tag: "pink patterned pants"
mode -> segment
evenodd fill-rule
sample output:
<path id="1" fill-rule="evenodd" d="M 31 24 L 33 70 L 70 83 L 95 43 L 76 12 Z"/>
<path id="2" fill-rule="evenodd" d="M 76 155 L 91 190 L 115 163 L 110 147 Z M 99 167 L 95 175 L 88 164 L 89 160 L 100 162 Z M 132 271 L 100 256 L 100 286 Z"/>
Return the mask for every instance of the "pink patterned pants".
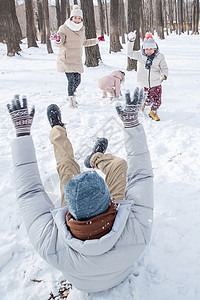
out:
<path id="1" fill-rule="evenodd" d="M 151 88 L 148 88 L 144 87 L 144 91 L 147 92 L 147 96 L 144 104 L 145 106 L 149 106 L 152 105 L 151 108 L 151 110 L 156 110 L 160 107 L 161 103 L 161 99 L 162 89 L 161 85 L 157 86 Z"/>

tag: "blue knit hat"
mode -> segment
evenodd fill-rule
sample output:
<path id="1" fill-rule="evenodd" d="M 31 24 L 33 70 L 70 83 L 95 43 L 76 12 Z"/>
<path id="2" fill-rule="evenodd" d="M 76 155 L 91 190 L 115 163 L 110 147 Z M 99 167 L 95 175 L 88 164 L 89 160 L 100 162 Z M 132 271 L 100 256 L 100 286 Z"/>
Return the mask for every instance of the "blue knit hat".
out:
<path id="1" fill-rule="evenodd" d="M 111 199 L 109 191 L 107 186 L 103 178 L 96 173 L 98 172 L 92 171 L 88 171 L 79 174 L 68 181 L 64 188 L 64 194 L 65 198 L 69 211 L 74 218 L 79 221 L 82 221 L 90 219 L 100 214 L 105 213 L 109 206 Z"/>

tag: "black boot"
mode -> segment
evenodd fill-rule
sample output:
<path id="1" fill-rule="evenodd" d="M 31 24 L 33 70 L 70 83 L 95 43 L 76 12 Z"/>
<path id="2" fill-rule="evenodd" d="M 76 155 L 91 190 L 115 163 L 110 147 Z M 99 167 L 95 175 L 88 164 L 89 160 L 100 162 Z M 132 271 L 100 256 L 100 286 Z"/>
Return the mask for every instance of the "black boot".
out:
<path id="1" fill-rule="evenodd" d="M 84 163 L 85 167 L 90 168 L 92 168 L 92 166 L 90 162 L 90 160 L 93 154 L 98 152 L 103 153 L 105 153 L 106 150 L 108 145 L 108 140 L 105 138 L 98 138 L 92 150 L 92 153 L 85 158 Z"/>
<path id="2" fill-rule="evenodd" d="M 61 112 L 59 107 L 55 104 L 52 104 L 47 107 L 47 115 L 49 122 L 52 128 L 53 127 L 56 125 L 59 125 L 65 128 L 64 123 L 62 123 L 61 116 Z"/>

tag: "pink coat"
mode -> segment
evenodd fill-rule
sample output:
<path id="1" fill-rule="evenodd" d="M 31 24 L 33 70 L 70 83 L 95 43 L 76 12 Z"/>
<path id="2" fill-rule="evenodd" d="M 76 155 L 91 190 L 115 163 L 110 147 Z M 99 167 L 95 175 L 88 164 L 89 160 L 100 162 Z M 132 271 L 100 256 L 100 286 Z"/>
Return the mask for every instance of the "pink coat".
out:
<path id="1" fill-rule="evenodd" d="M 114 87 L 115 91 L 116 97 L 118 97 L 120 93 L 120 85 L 123 78 L 123 76 L 121 72 L 119 71 L 115 71 L 108 75 L 103 77 L 98 80 L 98 88 L 106 92 L 110 92 Z"/>

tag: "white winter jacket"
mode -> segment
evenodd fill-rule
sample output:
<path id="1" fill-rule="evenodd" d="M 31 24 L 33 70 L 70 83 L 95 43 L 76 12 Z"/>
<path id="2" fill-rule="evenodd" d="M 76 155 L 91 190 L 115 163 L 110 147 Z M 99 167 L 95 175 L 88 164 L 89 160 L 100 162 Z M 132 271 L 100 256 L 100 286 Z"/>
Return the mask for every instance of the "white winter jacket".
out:
<path id="1" fill-rule="evenodd" d="M 142 87 L 151 88 L 155 86 L 159 86 L 161 83 L 161 76 L 164 75 L 168 78 L 168 68 L 165 60 L 164 55 L 159 52 L 157 52 L 151 66 L 149 70 L 145 69 L 145 65 L 147 58 L 145 55 L 143 55 L 141 50 L 137 51 L 133 50 L 134 42 L 127 41 L 127 55 L 129 58 L 137 60 L 137 85 Z"/>
<path id="2" fill-rule="evenodd" d="M 31 136 L 17 137 L 12 144 L 12 150 L 17 197 L 20 209 L 24 219 L 28 235 L 33 245 L 40 255 L 51 265 L 60 270 L 69 282 L 78 289 L 89 292 L 95 292 L 108 289 L 120 283 L 129 275 L 133 268 L 134 264 L 141 255 L 149 242 L 152 227 L 153 213 L 153 178 L 151 162 L 144 131 L 142 125 L 125 130 L 125 142 L 127 154 L 128 169 L 127 178 L 127 184 L 125 196 L 125 200 L 120 201 L 118 211 L 111 231 L 106 235 L 98 239 L 82 241 L 73 237 L 67 227 L 65 221 L 65 217 L 68 210 L 67 206 L 55 208 L 43 188 L 39 175 L 33 142 Z"/>

